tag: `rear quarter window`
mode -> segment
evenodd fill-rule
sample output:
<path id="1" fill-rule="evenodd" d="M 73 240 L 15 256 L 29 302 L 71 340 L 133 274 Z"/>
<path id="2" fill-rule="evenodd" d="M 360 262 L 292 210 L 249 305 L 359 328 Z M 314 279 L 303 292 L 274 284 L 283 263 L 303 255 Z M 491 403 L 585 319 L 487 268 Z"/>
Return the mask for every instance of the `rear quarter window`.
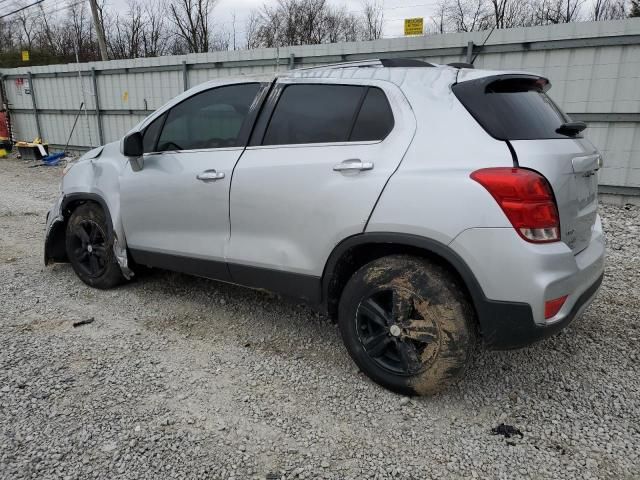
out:
<path id="1" fill-rule="evenodd" d="M 453 92 L 480 125 L 493 137 L 500 140 L 520 140 L 568 138 L 566 135 L 556 132 L 560 126 L 571 120 L 553 101 L 547 94 L 544 80 L 537 77 L 526 77 L 504 78 L 488 77 L 456 84 L 452 88 Z"/>
<path id="2" fill-rule="evenodd" d="M 351 141 L 367 141 L 382 140 L 390 133 L 394 125 L 394 118 L 388 101 L 383 91 L 378 88 L 373 87 L 369 88 L 358 115 L 349 139 Z"/>

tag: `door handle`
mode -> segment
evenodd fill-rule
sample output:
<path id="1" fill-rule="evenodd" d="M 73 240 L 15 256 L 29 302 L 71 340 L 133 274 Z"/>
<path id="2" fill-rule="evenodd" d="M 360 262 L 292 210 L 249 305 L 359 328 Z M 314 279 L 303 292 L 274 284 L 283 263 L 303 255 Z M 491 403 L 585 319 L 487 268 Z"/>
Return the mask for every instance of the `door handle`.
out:
<path id="1" fill-rule="evenodd" d="M 374 166 L 373 162 L 363 162 L 358 159 L 349 159 L 333 166 L 333 170 L 338 172 L 347 171 L 360 171 L 371 170 Z"/>
<path id="2" fill-rule="evenodd" d="M 205 182 L 218 180 L 224 178 L 225 176 L 224 172 L 218 172 L 214 169 L 210 170 L 206 170 L 196 176 L 197 179 Z"/>

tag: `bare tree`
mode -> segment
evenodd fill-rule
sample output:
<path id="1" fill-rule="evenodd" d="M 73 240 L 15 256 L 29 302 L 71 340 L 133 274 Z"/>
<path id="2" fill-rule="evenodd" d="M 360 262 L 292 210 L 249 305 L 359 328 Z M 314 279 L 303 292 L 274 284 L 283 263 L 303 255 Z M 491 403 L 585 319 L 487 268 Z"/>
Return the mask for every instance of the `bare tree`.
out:
<path id="1" fill-rule="evenodd" d="M 504 23 L 505 11 L 508 3 L 510 3 L 510 0 L 489 0 L 493 8 L 494 20 L 494 26 L 497 28 L 504 28 Z"/>
<path id="2" fill-rule="evenodd" d="M 535 11 L 535 17 L 534 24 L 539 25 L 554 24 L 574 22 L 580 20 L 580 9 L 585 0 L 542 0 L 534 5 Z"/>
<path id="3" fill-rule="evenodd" d="M 314 44 L 364 40 L 374 40 L 382 36 L 383 10 L 378 0 L 364 0 L 362 15 L 347 11 L 345 7 L 334 7 L 326 0 L 278 0 L 277 3 L 264 3 L 260 9 L 252 12 L 247 22 L 246 35 L 248 48 Z"/>
<path id="4" fill-rule="evenodd" d="M 22 35 L 21 44 L 29 50 L 33 49 L 32 48 L 35 33 L 36 25 L 34 21 L 34 16 L 27 11 L 23 10 L 16 15 L 16 19 L 21 31 Z"/>
<path id="5" fill-rule="evenodd" d="M 160 9 L 153 1 L 146 4 L 144 8 L 145 26 L 143 33 L 143 51 L 145 57 L 152 57 L 164 55 L 167 51 L 168 37 L 165 18 L 166 18 L 166 9 L 163 3 L 159 5 Z"/>
<path id="6" fill-rule="evenodd" d="M 595 21 L 606 20 L 621 19 L 626 17 L 626 13 L 625 2 L 622 0 L 595 0 L 593 4 L 590 16 L 590 20 Z"/>
<path id="7" fill-rule="evenodd" d="M 135 58 L 142 55 L 144 48 L 144 25 L 145 21 L 143 11 L 143 6 L 136 0 L 128 0 L 128 10 L 125 15 L 116 14 L 112 19 L 108 19 L 108 27 L 109 34 L 107 40 L 107 44 L 111 58 L 120 59 Z"/>
<path id="8" fill-rule="evenodd" d="M 85 3 L 75 4 L 69 3 L 68 13 L 67 21 L 65 27 L 67 34 L 65 43 L 71 47 L 70 49 L 71 53 L 77 49 L 78 55 L 81 59 L 86 61 L 88 57 L 92 59 L 97 58 L 90 55 L 97 51 L 96 46 L 93 42 L 92 24 L 87 11 Z"/>
<path id="9" fill-rule="evenodd" d="M 177 30 L 176 34 L 189 51 L 193 53 L 208 52 L 211 38 L 210 25 L 210 15 L 213 8 L 218 0 L 174 0 L 169 5 L 169 14 L 170 18 Z"/>
<path id="10" fill-rule="evenodd" d="M 364 29 L 363 40 L 376 40 L 382 37 L 384 20 L 384 13 L 382 5 L 378 0 L 364 0 L 362 4 Z"/>
<path id="11" fill-rule="evenodd" d="M 437 10 L 435 15 L 430 18 L 431 22 L 426 28 L 426 34 L 441 34 L 445 33 L 445 26 L 447 14 L 447 0 L 440 0 L 437 5 Z"/>
<path id="12" fill-rule="evenodd" d="M 11 21 L 7 21 L 0 19 L 0 53 L 3 53 L 15 51 L 16 45 L 18 41 L 19 34 L 18 34 L 15 22 Z"/>
<path id="13" fill-rule="evenodd" d="M 631 9 L 630 7 L 629 17 L 640 17 L 640 0 L 631 0 Z"/>
<path id="14" fill-rule="evenodd" d="M 40 36 L 42 47 L 54 55 L 59 53 L 59 36 L 57 30 L 50 25 L 49 16 L 45 12 L 42 4 L 39 4 L 38 17 L 40 21 Z"/>
<path id="15" fill-rule="evenodd" d="M 251 49 L 258 48 L 261 43 L 260 35 L 261 25 L 261 21 L 260 14 L 256 11 L 252 11 L 249 16 L 246 22 L 245 27 L 246 48 Z"/>
<path id="16" fill-rule="evenodd" d="M 459 32 L 470 32 L 490 28 L 492 21 L 489 7 L 485 0 L 452 0 L 447 7 L 446 14 L 448 22 L 452 24 L 455 30 Z"/>

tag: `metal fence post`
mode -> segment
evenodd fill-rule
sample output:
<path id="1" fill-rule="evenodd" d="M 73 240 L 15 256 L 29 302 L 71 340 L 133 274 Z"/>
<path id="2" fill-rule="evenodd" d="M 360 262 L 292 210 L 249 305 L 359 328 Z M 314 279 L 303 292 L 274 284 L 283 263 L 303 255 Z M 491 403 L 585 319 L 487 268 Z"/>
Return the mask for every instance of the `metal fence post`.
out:
<path id="1" fill-rule="evenodd" d="M 32 102 L 33 109 L 36 123 L 38 137 L 39 137 L 41 141 L 43 140 L 39 116 L 37 107 L 36 94 L 33 81 L 33 77 L 32 73 L 28 70 L 28 75 L 30 91 Z"/>
<path id="2" fill-rule="evenodd" d="M 189 86 L 188 77 L 188 69 L 186 61 L 182 60 L 183 83 L 183 87 L 184 91 L 188 90 Z"/>
<path id="3" fill-rule="evenodd" d="M 473 41 L 469 41 L 467 45 L 466 59 L 466 63 L 471 63 L 473 59 L 473 53 L 474 43 Z"/>
<path id="4" fill-rule="evenodd" d="M 99 138 L 99 144 L 104 146 L 104 138 L 102 120 L 100 112 L 100 106 L 97 79 L 96 71 L 95 67 L 91 67 L 91 72 L 93 88 L 94 99 L 94 103 L 97 125 L 98 134 Z"/>
<path id="5" fill-rule="evenodd" d="M 289 64 L 288 66 L 290 70 L 292 70 L 294 69 L 295 55 L 294 53 L 291 53 L 289 57 Z"/>

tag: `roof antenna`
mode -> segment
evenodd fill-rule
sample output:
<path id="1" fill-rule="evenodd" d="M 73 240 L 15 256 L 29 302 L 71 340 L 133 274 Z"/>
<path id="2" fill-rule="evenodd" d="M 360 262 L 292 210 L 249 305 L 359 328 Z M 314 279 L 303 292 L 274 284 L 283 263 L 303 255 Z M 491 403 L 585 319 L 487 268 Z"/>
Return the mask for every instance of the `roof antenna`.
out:
<path id="1" fill-rule="evenodd" d="M 496 28 L 495 24 L 493 27 L 478 50 L 475 55 L 470 62 L 472 66 L 473 65 L 477 57 L 482 50 L 486 43 L 488 39 L 489 39 L 493 32 Z"/>

